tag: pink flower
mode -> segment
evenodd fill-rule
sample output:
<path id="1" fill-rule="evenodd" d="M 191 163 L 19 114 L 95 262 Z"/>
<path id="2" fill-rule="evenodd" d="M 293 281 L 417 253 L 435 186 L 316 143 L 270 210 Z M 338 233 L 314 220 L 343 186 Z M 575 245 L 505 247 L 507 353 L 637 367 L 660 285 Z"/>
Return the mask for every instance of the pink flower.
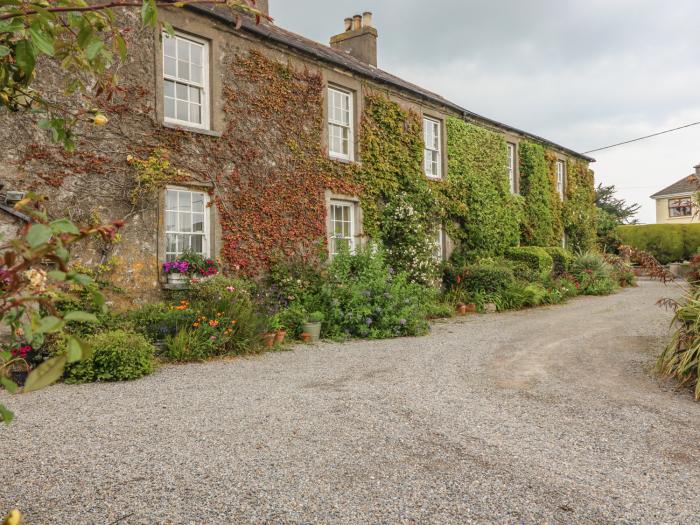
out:
<path id="1" fill-rule="evenodd" d="M 231 292 L 229 293 L 235 292 L 235 288 L 236 287 L 230 286 L 225 289 L 229 292 Z"/>

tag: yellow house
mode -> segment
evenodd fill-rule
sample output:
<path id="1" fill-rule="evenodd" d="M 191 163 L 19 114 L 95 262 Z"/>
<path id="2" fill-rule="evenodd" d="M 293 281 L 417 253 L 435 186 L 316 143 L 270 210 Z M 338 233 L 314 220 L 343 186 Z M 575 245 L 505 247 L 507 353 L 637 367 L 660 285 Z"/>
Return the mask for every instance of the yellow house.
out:
<path id="1" fill-rule="evenodd" d="M 700 165 L 695 166 L 695 173 L 685 177 L 651 196 L 656 202 L 656 224 L 689 223 L 700 223 L 700 218 L 698 215 L 698 206 L 694 198 L 695 194 L 700 191 Z"/>

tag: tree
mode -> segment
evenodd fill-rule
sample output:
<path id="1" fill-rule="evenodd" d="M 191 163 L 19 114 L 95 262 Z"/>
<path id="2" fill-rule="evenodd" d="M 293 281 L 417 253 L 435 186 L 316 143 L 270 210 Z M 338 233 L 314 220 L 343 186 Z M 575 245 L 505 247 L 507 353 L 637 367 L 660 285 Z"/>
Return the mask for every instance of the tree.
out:
<path id="1" fill-rule="evenodd" d="M 615 252 L 620 244 L 620 241 L 616 233 L 616 229 L 619 225 L 626 224 L 636 224 L 638 221 L 635 217 L 641 207 L 638 203 L 629 204 L 623 199 L 615 197 L 616 191 L 615 185 L 605 186 L 599 183 L 595 192 L 596 216 L 597 242 L 600 249 L 606 252 Z"/>
<path id="2" fill-rule="evenodd" d="M 37 125 L 50 132 L 54 141 L 61 142 L 69 149 L 75 148 L 72 129 L 80 121 L 90 121 L 96 125 L 105 125 L 108 120 L 100 109 L 100 101 L 109 101 L 117 89 L 118 79 L 115 66 L 127 58 L 128 48 L 126 35 L 132 28 L 116 18 L 118 10 L 140 9 L 141 25 L 148 27 L 162 26 L 165 31 L 173 32 L 169 24 L 158 22 L 158 9 L 165 7 L 183 7 L 187 5 L 217 5 L 233 10 L 237 17 L 237 27 L 242 23 L 241 14 L 247 13 L 256 17 L 258 23 L 262 17 L 270 18 L 256 9 L 256 0 L 99 0 L 92 2 L 80 0 L 0 0 L 0 105 L 11 112 L 32 111 L 42 115 Z M 60 86 L 44 78 L 47 68 L 37 68 L 38 62 L 48 62 L 61 72 L 64 85 Z"/>

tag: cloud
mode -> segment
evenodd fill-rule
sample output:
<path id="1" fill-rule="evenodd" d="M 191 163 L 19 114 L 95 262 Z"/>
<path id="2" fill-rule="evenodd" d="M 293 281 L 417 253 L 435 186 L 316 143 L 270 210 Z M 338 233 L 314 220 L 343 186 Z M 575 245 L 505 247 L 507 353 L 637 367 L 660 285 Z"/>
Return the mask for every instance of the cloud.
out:
<path id="1" fill-rule="evenodd" d="M 331 35 L 342 31 L 342 18 L 367 10 L 373 11 L 379 34 L 379 55 L 380 67 L 438 93 L 472 111 L 545 137 L 555 142 L 582 151 L 700 120 L 700 31 L 696 28 L 700 15 L 700 3 L 695 0 L 676 0 L 672 3 L 655 0 L 527 0 L 433 0 L 370 0 L 350 2 L 323 0 L 271 0 L 271 12 L 279 25 L 325 43 Z M 594 166 L 599 180 L 619 186 L 623 197 L 643 203 L 642 220 L 654 222 L 654 208 L 647 196 L 689 173 L 700 160 L 700 129 L 692 129 L 595 155 L 599 162 Z"/>

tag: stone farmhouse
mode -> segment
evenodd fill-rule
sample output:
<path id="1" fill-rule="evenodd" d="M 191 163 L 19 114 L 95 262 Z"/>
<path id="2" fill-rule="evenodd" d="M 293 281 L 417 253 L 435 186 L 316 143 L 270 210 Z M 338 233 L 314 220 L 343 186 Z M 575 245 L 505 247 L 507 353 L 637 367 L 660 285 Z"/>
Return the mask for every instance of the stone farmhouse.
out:
<path id="1" fill-rule="evenodd" d="M 128 223 L 116 245 L 95 245 L 78 254 L 81 264 L 110 272 L 110 280 L 137 302 L 157 297 L 164 285 L 161 264 L 190 249 L 221 260 L 225 267 L 253 275 L 265 268 L 274 255 L 325 249 L 331 257 L 345 244 L 352 249 L 384 234 L 385 204 L 400 194 L 423 213 L 435 242 L 435 256 L 445 260 L 458 245 L 481 242 L 486 247 L 537 239 L 540 219 L 535 207 L 516 218 L 515 236 L 497 231 L 511 215 L 528 206 L 529 185 L 522 172 L 533 167 L 523 159 L 521 149 L 536 145 L 551 192 L 538 198 L 553 203 L 544 243 L 586 247 L 580 230 L 591 217 L 593 181 L 588 165 L 593 159 L 545 139 L 473 113 L 429 91 L 380 69 L 377 63 L 378 32 L 369 13 L 344 19 L 344 31 L 323 45 L 266 22 L 257 25 L 247 18 L 238 30 L 231 12 L 213 7 L 193 6 L 161 10 L 160 18 L 172 24 L 175 35 L 148 28 L 130 32 L 128 61 L 118 66 L 120 91 L 96 102 L 110 119 L 106 126 L 80 126 L 75 153 L 51 142 L 28 115 L 0 115 L 0 180 L 7 195 L 0 207 L 1 230 L 12 234 L 25 218 L 11 207 L 20 193 L 32 191 L 49 196 L 50 213 L 83 222 L 123 219 Z M 484 211 L 459 197 L 470 193 L 490 204 Z M 134 28 L 141 27 L 136 12 L 119 13 Z M 47 71 L 41 81 L 60 83 L 60 74 Z"/>

